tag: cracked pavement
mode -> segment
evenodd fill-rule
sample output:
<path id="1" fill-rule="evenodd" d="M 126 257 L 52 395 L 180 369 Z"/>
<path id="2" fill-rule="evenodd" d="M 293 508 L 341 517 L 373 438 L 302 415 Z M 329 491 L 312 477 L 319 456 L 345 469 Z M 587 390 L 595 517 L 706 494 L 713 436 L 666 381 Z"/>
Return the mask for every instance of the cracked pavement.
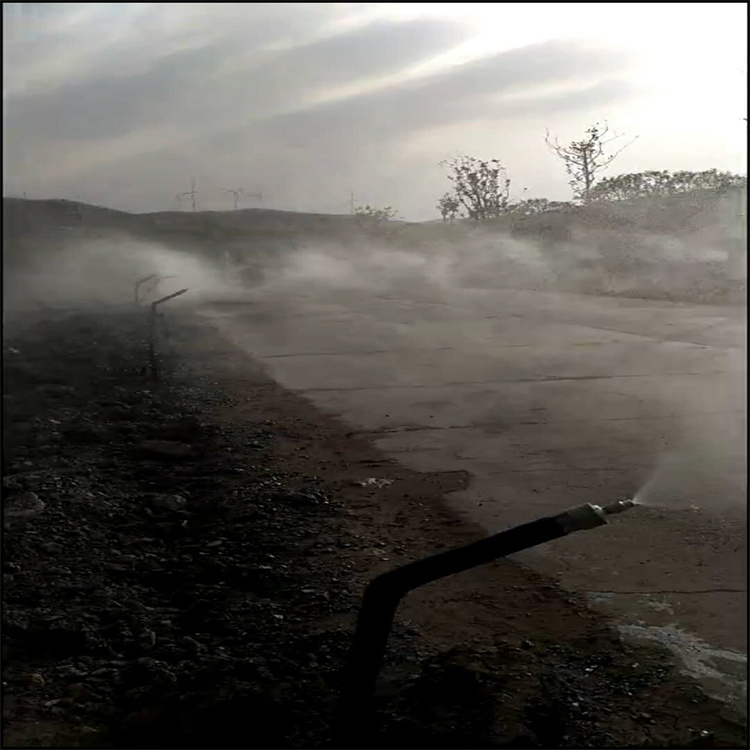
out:
<path id="1" fill-rule="evenodd" d="M 449 495 L 450 505 L 491 532 L 586 502 L 600 503 L 647 490 L 646 506 L 598 530 L 561 539 L 515 556 L 517 560 L 555 578 L 571 591 L 588 592 L 591 606 L 605 611 L 623 626 L 683 633 L 687 654 L 695 638 L 717 653 L 731 652 L 746 660 L 746 460 L 745 309 L 528 291 L 422 290 L 409 298 L 309 287 L 286 290 L 281 304 L 277 293 L 253 293 L 203 310 L 223 335 L 264 363 L 275 380 L 349 423 L 354 433 L 368 432 L 377 446 L 412 469 L 423 471 L 468 471 L 473 478 L 467 489 Z M 727 679 L 737 684 L 735 666 Z"/>

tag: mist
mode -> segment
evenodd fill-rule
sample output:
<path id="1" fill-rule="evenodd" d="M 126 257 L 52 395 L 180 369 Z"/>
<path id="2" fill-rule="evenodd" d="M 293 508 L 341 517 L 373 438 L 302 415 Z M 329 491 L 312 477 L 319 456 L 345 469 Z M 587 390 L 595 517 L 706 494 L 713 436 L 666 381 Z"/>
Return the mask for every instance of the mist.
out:
<path id="1" fill-rule="evenodd" d="M 673 334 L 662 330 L 655 339 L 636 339 L 605 357 L 600 347 L 592 364 L 603 373 L 646 373 L 648 360 L 659 347 L 709 347 L 719 342 L 711 387 L 698 392 L 692 388 L 676 389 L 650 382 L 641 394 L 632 394 L 632 413 L 665 415 L 662 431 L 642 435 L 641 444 L 651 457 L 634 475 L 634 483 L 644 483 L 639 500 L 675 508 L 703 502 L 745 507 L 745 367 L 744 306 L 735 304 L 745 285 L 746 266 L 731 263 L 731 248 L 737 233 L 735 216 L 723 209 L 693 232 L 653 231 L 631 227 L 627 231 L 587 225 L 559 215 L 539 216 L 524 236 L 502 226 L 400 225 L 392 237 L 357 232 L 340 238 L 301 231 L 286 249 L 259 254 L 251 243 L 165 242 L 117 230 L 70 230 L 47 247 L 39 240 L 32 260 L 14 268 L 5 283 L 4 309 L 133 303 L 136 282 L 154 274 L 161 279 L 141 287 L 142 304 L 186 287 L 190 292 L 169 305 L 212 308 L 230 303 L 265 312 L 271 338 L 277 315 L 311 315 L 334 304 L 340 318 L 351 317 L 353 333 L 363 314 L 356 309 L 368 298 L 409 305 L 399 323 L 390 316 L 377 324 L 397 333 L 400 348 L 418 350 L 430 345 L 426 334 L 451 311 L 472 309 L 492 319 L 497 300 L 512 301 L 512 318 L 551 325 L 589 325 L 591 301 L 604 296 L 618 303 L 599 324 L 627 331 L 631 307 L 658 304 L 665 300 L 686 306 L 712 301 L 711 295 L 729 289 L 728 320 L 717 320 L 709 342 L 691 332 L 689 314 Z M 473 356 L 498 356 L 490 336 L 478 336 L 468 331 L 454 340 L 471 341 Z M 551 375 L 565 376 L 570 366 L 553 358 L 545 366 Z M 568 412 L 551 407 L 546 419 L 569 419 Z M 441 346 L 453 345 L 448 332 L 440 335 Z M 361 349 L 373 348 L 363 328 Z M 440 367 L 454 368 L 446 352 Z M 514 406 L 495 403 L 493 413 Z M 512 372 L 515 362 L 501 358 Z M 543 295 L 525 298 L 524 291 Z"/>
<path id="2" fill-rule="evenodd" d="M 544 293 L 541 309 L 518 308 L 517 315 L 578 325 L 586 319 L 589 300 L 601 294 L 617 300 L 625 321 L 600 324 L 628 329 L 628 309 L 656 303 L 653 314 L 659 316 L 659 300 L 675 300 L 680 307 L 701 303 L 689 299 L 709 293 L 711 285 L 744 283 L 744 272 L 731 265 L 727 236 L 735 230 L 720 223 L 696 236 L 678 236 L 644 231 L 616 232 L 573 231 L 571 241 L 549 242 L 520 238 L 482 227 L 468 232 L 459 241 L 389 242 L 372 240 L 351 245 L 304 240 L 275 267 L 267 270 L 262 282 L 248 292 L 253 300 L 271 310 L 296 310 L 301 317 L 333 303 L 344 317 L 369 296 L 399 303 L 430 304 L 432 313 L 419 312 L 409 324 L 397 326 L 399 347 L 417 350 L 429 345 L 425 338 L 424 315 L 440 321 L 441 310 L 478 305 L 490 314 L 495 294 L 516 295 L 521 301 L 524 289 Z M 744 306 L 722 307 L 730 319 L 712 330 L 717 343 L 715 363 L 703 377 L 712 384 L 701 391 L 650 382 L 632 396 L 632 414 L 664 418 L 658 430 L 642 434 L 639 445 L 649 456 L 633 475 L 633 490 L 641 484 L 640 501 L 668 508 L 719 507 L 733 513 L 746 510 L 746 412 Z M 605 372 L 648 373 L 649 359 L 659 349 L 712 350 L 712 342 L 691 330 L 689 314 L 673 335 L 663 330 L 655 339 L 635 339 L 624 349 L 604 360 L 599 354 L 595 364 Z M 478 353 L 492 353 L 492 340 L 478 339 L 466 331 Z M 547 419 L 567 419 L 570 415 L 553 407 L 545 415 Z M 361 349 L 375 348 L 363 337 Z M 233 293 L 223 288 L 224 299 L 230 299 Z"/>
<path id="3" fill-rule="evenodd" d="M 90 239 L 74 238 L 51 250 L 42 251 L 33 264 L 14 270 L 5 290 L 4 309 L 8 311 L 40 306 L 61 307 L 85 306 L 94 303 L 118 305 L 135 301 L 135 284 L 145 277 L 155 275 L 164 277 L 156 288 L 162 296 L 185 286 L 189 289 L 194 302 L 230 293 L 233 289 L 223 279 L 221 266 L 190 252 L 184 252 L 124 235 L 113 233 L 109 236 Z M 154 301 L 153 291 L 150 297 L 142 295 L 142 301 Z M 144 292 L 154 285 L 145 284 Z"/>

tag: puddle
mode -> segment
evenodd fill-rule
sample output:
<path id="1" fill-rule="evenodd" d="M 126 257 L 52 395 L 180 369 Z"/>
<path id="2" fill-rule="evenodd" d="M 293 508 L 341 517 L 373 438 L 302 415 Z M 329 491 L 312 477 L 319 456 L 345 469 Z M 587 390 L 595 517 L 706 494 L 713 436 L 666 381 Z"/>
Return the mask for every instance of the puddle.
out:
<path id="1" fill-rule="evenodd" d="M 679 661 L 682 672 L 698 681 L 703 687 L 707 695 L 730 705 L 743 715 L 747 716 L 747 654 L 714 647 L 695 636 L 672 624 L 665 626 L 650 626 L 635 624 L 623 624 L 617 626 L 617 630 L 623 637 L 638 641 L 646 641 L 659 643 L 673 653 Z"/>

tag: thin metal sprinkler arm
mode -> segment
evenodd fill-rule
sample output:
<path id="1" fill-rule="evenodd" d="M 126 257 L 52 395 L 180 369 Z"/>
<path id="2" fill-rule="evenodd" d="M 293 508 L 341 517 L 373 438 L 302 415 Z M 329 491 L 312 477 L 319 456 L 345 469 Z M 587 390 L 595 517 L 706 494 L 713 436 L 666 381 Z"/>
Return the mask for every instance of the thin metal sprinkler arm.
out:
<path id="1" fill-rule="evenodd" d="M 186 293 L 189 289 L 185 288 L 161 298 L 155 301 L 150 304 L 149 323 L 149 343 L 148 352 L 152 378 L 157 381 L 159 377 L 156 355 L 155 344 L 156 328 L 157 306 L 169 300 Z"/>

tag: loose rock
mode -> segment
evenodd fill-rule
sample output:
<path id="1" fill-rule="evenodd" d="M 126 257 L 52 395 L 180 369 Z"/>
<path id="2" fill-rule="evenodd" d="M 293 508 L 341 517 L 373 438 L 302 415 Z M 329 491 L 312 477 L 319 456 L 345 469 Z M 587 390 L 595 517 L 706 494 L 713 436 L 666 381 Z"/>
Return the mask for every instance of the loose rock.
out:
<path id="1" fill-rule="evenodd" d="M 28 492 L 16 496 L 7 501 L 3 509 L 4 515 L 7 519 L 24 518 L 29 518 L 44 512 L 46 505 L 35 492 Z"/>

